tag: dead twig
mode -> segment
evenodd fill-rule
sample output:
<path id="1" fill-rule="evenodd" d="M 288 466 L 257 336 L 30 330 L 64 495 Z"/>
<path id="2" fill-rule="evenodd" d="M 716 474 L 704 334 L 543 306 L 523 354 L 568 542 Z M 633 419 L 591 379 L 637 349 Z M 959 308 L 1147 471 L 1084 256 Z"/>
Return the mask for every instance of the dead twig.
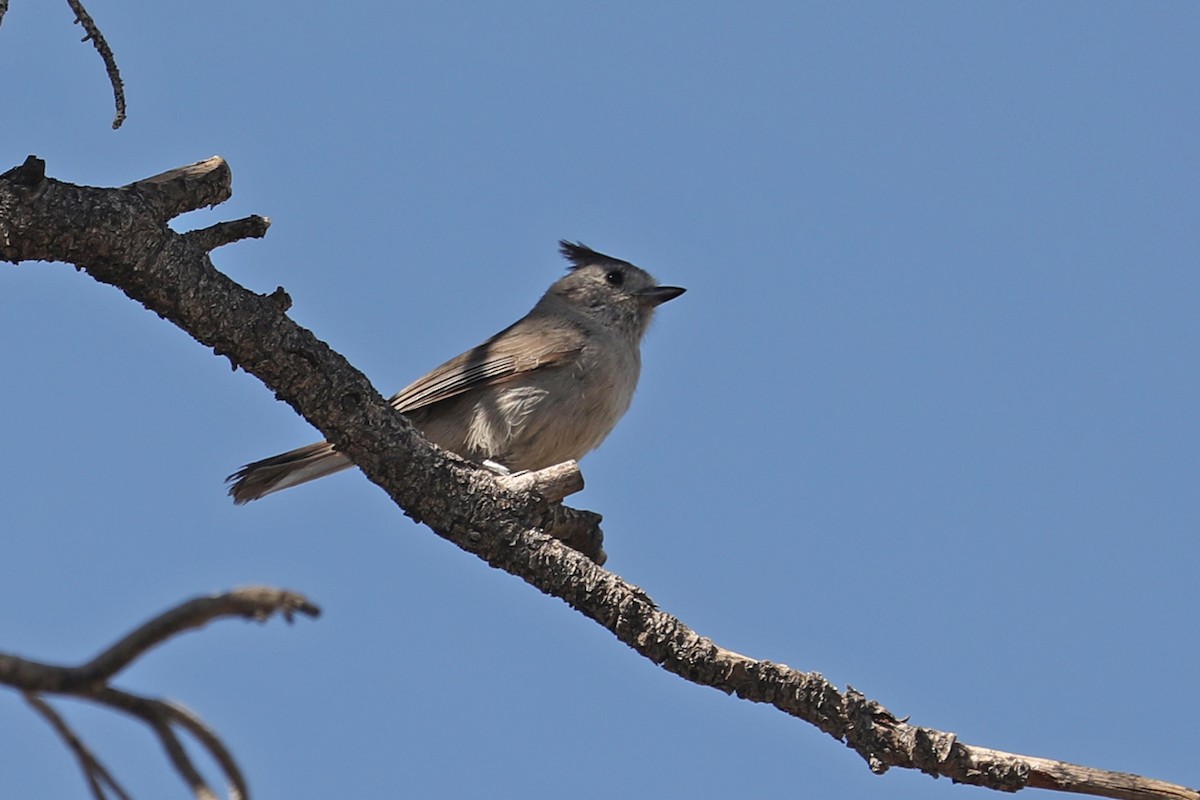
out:
<path id="1" fill-rule="evenodd" d="M 29 705 L 49 722 L 75 756 L 84 774 L 93 796 L 97 800 L 107 800 L 108 792 L 105 787 L 111 790 L 119 800 L 131 800 L 130 796 L 111 775 L 105 766 L 101 763 L 56 710 L 38 695 L 30 692 L 23 692 L 24 698 Z"/>
<path id="2" fill-rule="evenodd" d="M 75 22 L 83 27 L 86 34 L 81 41 L 91 40 L 95 48 L 102 58 L 113 90 L 116 112 L 112 125 L 114 131 L 122 125 L 126 117 L 126 105 L 124 87 L 113 53 L 101 31 L 80 0 L 66 0 L 76 17 Z"/>
<path id="3" fill-rule="evenodd" d="M 141 696 L 109 685 L 111 678 L 147 651 L 175 635 L 197 628 L 215 619 L 238 616 L 261 622 L 278 613 L 290 622 L 297 613 L 315 618 L 321 611 L 300 594 L 267 587 L 250 587 L 187 601 L 160 614 L 129 633 L 87 663 L 76 667 L 53 666 L 0 652 L 0 683 L 21 690 L 27 703 L 49 723 L 76 757 L 94 798 L 130 800 L 129 795 L 57 711 L 41 695 L 51 692 L 90 701 L 142 719 L 157 736 L 174 768 L 199 800 L 215 800 L 217 795 L 193 763 L 176 731 L 185 730 L 207 751 L 226 776 L 231 800 L 245 800 L 249 795 L 245 777 L 220 737 L 191 711 L 169 701 Z"/>

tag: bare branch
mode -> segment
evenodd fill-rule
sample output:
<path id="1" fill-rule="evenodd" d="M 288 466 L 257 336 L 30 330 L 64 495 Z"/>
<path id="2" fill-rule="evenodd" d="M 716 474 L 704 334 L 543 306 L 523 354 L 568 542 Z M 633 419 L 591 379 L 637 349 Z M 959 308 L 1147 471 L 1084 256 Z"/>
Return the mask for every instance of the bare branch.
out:
<path id="1" fill-rule="evenodd" d="M 658 608 L 646 593 L 559 541 L 560 527 L 599 521 L 540 497 L 541 477 L 514 485 L 427 444 L 349 363 L 283 314 L 281 303 L 246 290 L 215 270 L 202 249 L 147 215 L 148 209 L 110 190 L 75 188 L 49 179 L 35 188 L 15 187 L 8 202 L 18 213 L 9 227 L 18 234 L 0 237 L 0 258 L 58 260 L 78 264 L 101 282 L 113 284 L 259 378 L 315 426 L 415 519 L 426 522 L 438 535 L 574 607 L 654 663 L 692 682 L 772 706 L 810 723 L 860 753 L 874 773 L 898 766 L 1002 791 L 1036 787 L 1133 800 L 1155 797 L 1200 800 L 1196 790 L 1143 778 L 963 744 L 955 734 L 912 725 L 853 689 L 841 692 L 822 676 L 725 650 Z M 5 183 L 0 180 L 0 211 L 6 202 Z M 61 214 L 59 204 L 77 210 L 74 215 Z M 113 235 L 133 227 L 140 236 Z M 595 537 L 593 555 L 603 556 Z"/>
<path id="2" fill-rule="evenodd" d="M 111 49 L 99 28 L 83 6 L 81 0 L 67 0 L 68 4 L 76 16 L 75 22 L 83 27 L 86 33 L 82 41 L 91 40 L 95 48 L 102 58 L 113 90 L 116 112 L 112 125 L 113 129 L 118 129 L 123 123 L 126 117 L 126 105 L 123 83 Z"/>
<path id="3" fill-rule="evenodd" d="M 30 706 L 48 721 L 76 757 L 92 792 L 93 797 L 97 800 L 106 800 L 108 795 L 104 787 L 108 786 L 120 800 L 131 800 L 130 796 L 111 775 L 105 767 L 52 707 L 35 693 L 25 692 L 23 697 Z"/>
<path id="4" fill-rule="evenodd" d="M 216 792 L 210 787 L 194 764 L 172 727 L 172 722 L 176 721 L 172 706 L 163 701 L 139 696 L 109 687 L 87 695 L 87 699 L 136 716 L 144 721 L 157 736 L 174 768 L 199 800 L 217 800 Z M 235 763 L 231 772 L 238 780 L 231 782 L 230 799 L 237 800 L 248 797 L 248 790 Z M 219 752 L 232 763 L 227 749 L 218 742 Z M 212 740 L 217 739 L 213 733 L 203 728 Z"/>
<path id="5" fill-rule="evenodd" d="M 391 496 L 413 519 L 426 520 L 440 533 L 473 552 L 531 529 L 558 534 L 558 525 L 567 524 L 566 537 L 590 557 L 603 558 L 598 515 L 568 512 L 534 492 L 507 489 L 497 476 L 451 454 L 431 449 L 404 417 L 396 412 L 359 371 L 284 313 L 286 294 L 256 295 L 215 270 L 202 243 L 170 229 L 168 218 L 184 210 L 219 201 L 231 195 L 230 171 L 221 159 L 213 158 L 114 190 L 76 186 L 47 178 L 35 185 L 0 183 L 0 259 L 64 261 L 78 265 L 99 281 L 113 285 L 259 378 L 296 409 Z"/>
<path id="6" fill-rule="evenodd" d="M 290 622 L 296 612 L 312 617 L 319 616 L 319 609 L 301 595 L 268 587 L 249 587 L 211 596 L 195 598 L 158 615 L 131 632 L 88 662 L 78 667 L 64 667 L 36 662 L 0 652 L 0 683 L 35 692 L 80 693 L 107 682 L 122 669 L 148 650 L 173 636 L 202 626 L 217 618 L 238 616 L 262 622 L 277 612 Z"/>
<path id="7" fill-rule="evenodd" d="M 210 755 L 223 770 L 231 787 L 231 797 L 248 798 L 248 789 L 244 776 L 230 752 L 216 734 L 198 717 L 189 710 L 168 701 L 161 701 L 164 713 L 171 721 L 188 730 L 208 751 Z"/>
<path id="8" fill-rule="evenodd" d="M 217 223 L 209 227 L 184 234 L 206 251 L 247 238 L 262 238 L 266 233 L 271 221 L 267 217 L 252 215 L 238 220 Z"/>
<path id="9" fill-rule="evenodd" d="M 248 587 L 224 593 L 192 599 L 152 619 L 127 635 L 79 669 L 81 682 L 106 682 L 120 670 L 151 648 L 180 633 L 200 627 L 218 618 L 237 616 L 261 622 L 278 613 L 290 623 L 295 612 L 311 617 L 318 617 L 321 611 L 303 596 L 295 593 L 270 587 Z"/>
<path id="10" fill-rule="evenodd" d="M 193 599 L 160 614 L 128 634 L 86 664 L 74 668 L 39 663 L 0 652 L 0 683 L 21 689 L 27 702 L 56 729 L 60 736 L 76 756 L 96 800 L 107 799 L 106 785 L 122 800 L 130 800 L 125 791 L 60 716 L 38 693 L 52 692 L 79 697 L 138 717 L 147 723 L 159 739 L 175 769 L 199 799 L 215 800 L 216 796 L 190 758 L 174 730 L 176 726 L 188 731 L 220 766 L 230 786 L 229 796 L 234 800 L 245 800 L 249 795 L 245 778 L 230 752 L 213 730 L 189 710 L 168 701 L 144 697 L 108 686 L 108 681 L 129 663 L 172 636 L 200 627 L 217 618 L 237 616 L 261 622 L 278 613 L 290 622 L 297 613 L 315 618 L 321 611 L 300 594 L 267 587 L 249 587 L 217 595 Z"/>

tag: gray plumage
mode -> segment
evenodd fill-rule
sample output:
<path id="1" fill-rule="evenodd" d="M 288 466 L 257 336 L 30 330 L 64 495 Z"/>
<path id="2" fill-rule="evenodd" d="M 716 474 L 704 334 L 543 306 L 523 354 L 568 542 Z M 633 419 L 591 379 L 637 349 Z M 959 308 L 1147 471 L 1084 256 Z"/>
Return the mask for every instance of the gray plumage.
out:
<path id="1" fill-rule="evenodd" d="M 681 287 L 659 286 L 651 275 L 626 261 L 599 253 L 581 244 L 562 241 L 559 248 L 571 264 L 568 274 L 556 281 L 524 318 L 472 349 L 450 360 L 396 394 L 391 401 L 429 440 L 470 460 L 495 462 L 514 471 L 535 470 L 584 456 L 605 439 L 630 405 L 640 372 L 640 344 L 657 306 L 684 293 Z M 248 464 L 229 477 L 229 493 L 238 504 L 345 469 L 353 464 L 325 441 Z"/>

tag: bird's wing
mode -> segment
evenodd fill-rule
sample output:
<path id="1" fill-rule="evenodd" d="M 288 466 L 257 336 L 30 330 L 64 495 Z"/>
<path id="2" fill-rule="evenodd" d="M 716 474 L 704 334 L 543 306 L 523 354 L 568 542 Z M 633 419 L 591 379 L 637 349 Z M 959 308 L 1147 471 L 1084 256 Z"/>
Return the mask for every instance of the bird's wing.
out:
<path id="1" fill-rule="evenodd" d="M 476 347 L 448 361 L 394 395 L 390 402 L 400 412 L 407 413 L 460 394 L 478 386 L 500 383 L 520 374 L 565 365 L 584 348 L 587 332 L 573 325 L 560 325 L 554 333 L 534 332 L 529 319 L 525 318 Z"/>

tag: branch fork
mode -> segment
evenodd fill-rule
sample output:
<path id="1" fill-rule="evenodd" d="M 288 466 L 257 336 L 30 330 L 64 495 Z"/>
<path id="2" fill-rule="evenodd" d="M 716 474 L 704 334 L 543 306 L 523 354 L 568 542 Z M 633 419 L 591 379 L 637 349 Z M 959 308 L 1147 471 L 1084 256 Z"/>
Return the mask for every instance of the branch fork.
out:
<path id="1" fill-rule="evenodd" d="M 303 595 L 268 587 L 250 587 L 190 600 L 160 614 L 134 630 L 84 664 L 73 667 L 54 665 L 0 653 L 0 684 L 20 690 L 28 705 L 52 726 L 76 758 L 95 800 L 111 797 L 129 800 L 129 794 L 44 696 L 50 693 L 82 699 L 129 714 L 144 721 L 157 736 L 174 768 L 198 799 L 213 798 L 217 796 L 201 775 L 180 741 L 179 732 L 188 732 L 217 763 L 229 784 L 230 799 L 246 800 L 250 794 L 243 773 L 219 736 L 196 715 L 173 702 L 141 696 L 112 686 L 110 681 L 123 669 L 155 647 L 180 634 L 224 617 L 238 617 L 263 622 L 277 614 L 290 622 L 297 614 L 316 618 L 321 611 Z"/>

